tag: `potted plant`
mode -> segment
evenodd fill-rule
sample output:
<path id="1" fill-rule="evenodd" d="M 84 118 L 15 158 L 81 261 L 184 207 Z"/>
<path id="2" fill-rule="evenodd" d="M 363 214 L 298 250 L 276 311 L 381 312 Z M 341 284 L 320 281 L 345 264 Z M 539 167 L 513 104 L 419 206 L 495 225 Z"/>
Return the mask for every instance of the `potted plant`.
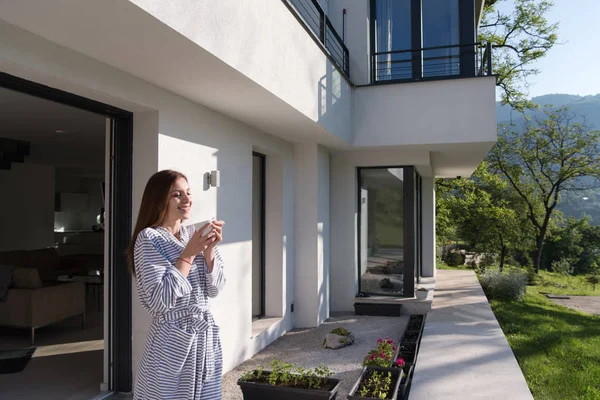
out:
<path id="1" fill-rule="evenodd" d="M 401 380 L 402 369 L 398 368 L 389 368 L 370 366 L 365 366 L 359 378 L 353 387 L 347 398 L 350 400 L 375 399 L 380 399 L 397 400 L 399 392 L 399 387 Z"/>
<path id="2" fill-rule="evenodd" d="M 417 301 L 418 300 L 426 300 L 428 293 L 428 289 L 422 287 L 418 287 L 415 292 Z"/>
<path id="3" fill-rule="evenodd" d="M 271 371 L 265 371 L 261 365 L 255 370 L 245 372 L 237 382 L 242 391 L 244 400 L 270 400 L 287 399 L 292 400 L 325 399 L 329 400 L 335 398 L 340 384 L 340 380 L 331 378 L 334 373 L 329 368 L 322 364 L 314 369 L 305 369 L 295 364 L 290 364 L 274 358 L 270 363 Z"/>
<path id="4" fill-rule="evenodd" d="M 377 341 L 377 349 L 369 351 L 369 353 L 364 357 L 363 362 L 363 366 L 391 367 L 395 361 L 395 356 L 397 353 L 397 348 L 395 345 L 394 341 L 389 338 L 379 338 Z"/>

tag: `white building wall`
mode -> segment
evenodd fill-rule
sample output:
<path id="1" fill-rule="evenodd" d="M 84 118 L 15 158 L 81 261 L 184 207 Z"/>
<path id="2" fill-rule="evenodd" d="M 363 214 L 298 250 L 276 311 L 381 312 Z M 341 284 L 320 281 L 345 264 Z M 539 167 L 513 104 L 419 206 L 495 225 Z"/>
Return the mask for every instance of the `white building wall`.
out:
<path id="1" fill-rule="evenodd" d="M 289 216 L 293 211 L 293 145 L 179 97 L 135 77 L 0 21 L 0 71 L 4 72 L 126 109 L 134 112 L 134 161 L 133 212 L 136 217 L 144 187 L 151 174 L 163 168 L 178 168 L 187 175 L 194 190 L 195 208 L 191 223 L 200 221 L 205 215 L 213 215 L 226 221 L 224 241 L 221 247 L 226 263 L 228 284 L 221 296 L 212 303 L 215 320 L 221 326 L 225 372 L 274 340 L 292 327 L 292 318 L 287 307 L 294 299 L 289 277 L 293 276 L 294 232 L 293 221 Z M 267 199 L 279 204 L 268 217 L 275 236 L 277 232 L 282 236 L 273 239 L 274 246 L 269 246 L 268 261 L 271 267 L 281 272 L 267 287 L 276 287 L 267 308 L 281 319 L 262 334 L 253 338 L 250 308 L 251 218 L 251 160 L 253 148 L 260 148 L 274 161 L 281 173 L 272 168 L 267 172 L 271 178 Z M 133 310 L 133 341 L 134 375 L 137 369 L 150 319 L 140 305 L 134 289 Z M 221 187 L 204 190 L 203 177 L 206 172 L 214 169 L 221 170 Z"/>
<path id="2" fill-rule="evenodd" d="M 369 0 L 329 0 L 329 17 L 337 32 L 342 38 L 343 20 L 343 10 L 346 9 L 346 31 L 345 44 L 349 51 L 350 57 L 350 79 L 356 85 L 364 85 L 370 83 L 370 41 L 369 18 Z"/>
<path id="3" fill-rule="evenodd" d="M 423 193 L 422 198 L 422 223 L 423 267 L 422 272 L 424 277 L 435 277 L 436 273 L 436 240 L 435 217 L 435 179 L 431 177 L 423 177 L 422 182 L 422 189 Z"/>
<path id="4" fill-rule="evenodd" d="M 384 146 L 491 142 L 496 142 L 495 97 L 495 84 L 496 78 L 492 76 L 467 79 L 459 79 L 362 87 L 356 88 L 354 94 L 354 111 L 353 115 L 354 145 L 358 147 L 371 146 Z"/>
<path id="5" fill-rule="evenodd" d="M 189 0 L 170 1 L 154 0 L 131 0 L 131 2 L 254 81 L 312 120 L 348 143 L 352 143 L 350 85 L 337 71 L 319 47 L 281 1 L 265 0 L 242 1 L 236 0 L 203 1 Z"/>
<path id="6" fill-rule="evenodd" d="M 330 156 L 328 150 L 319 145 L 318 152 L 318 214 L 317 229 L 318 251 L 317 255 L 318 259 L 317 265 L 318 271 L 317 283 L 318 291 L 318 324 L 329 318 L 330 306 L 330 211 L 331 207 L 330 202 Z"/>

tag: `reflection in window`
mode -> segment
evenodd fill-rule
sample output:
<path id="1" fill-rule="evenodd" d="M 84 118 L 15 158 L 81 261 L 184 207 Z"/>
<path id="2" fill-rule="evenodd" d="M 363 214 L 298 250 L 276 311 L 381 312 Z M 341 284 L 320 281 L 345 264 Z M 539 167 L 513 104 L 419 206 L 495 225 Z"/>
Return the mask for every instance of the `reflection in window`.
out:
<path id="1" fill-rule="evenodd" d="M 375 52 L 387 52 L 399 50 L 411 50 L 411 15 L 410 0 L 376 0 L 375 5 L 375 43 L 376 47 Z M 377 55 L 375 59 L 375 73 L 377 80 L 411 79 L 412 75 L 411 52 L 402 52 L 404 53 L 386 54 Z"/>
<path id="2" fill-rule="evenodd" d="M 422 0 L 422 21 L 423 27 L 422 32 L 422 47 L 425 48 L 446 46 L 450 46 L 459 44 L 459 5 L 458 0 Z M 426 50 L 423 51 L 423 77 L 455 75 L 460 73 L 459 47 L 447 47 L 442 49 Z"/>
<path id="3" fill-rule="evenodd" d="M 404 284 L 404 216 L 403 202 L 404 174 L 403 168 L 371 168 L 359 170 L 360 186 L 360 240 L 361 246 L 360 275 L 360 291 L 371 294 L 402 296 Z"/>

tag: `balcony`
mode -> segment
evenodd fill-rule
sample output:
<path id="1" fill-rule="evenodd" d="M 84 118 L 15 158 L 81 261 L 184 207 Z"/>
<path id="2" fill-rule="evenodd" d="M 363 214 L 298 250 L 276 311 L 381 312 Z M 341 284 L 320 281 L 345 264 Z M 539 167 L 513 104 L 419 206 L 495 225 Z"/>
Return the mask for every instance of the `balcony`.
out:
<path id="1" fill-rule="evenodd" d="M 471 44 L 464 44 L 421 48 L 417 49 L 377 52 L 371 55 L 371 84 L 395 83 L 434 80 L 454 78 L 462 78 L 492 75 L 492 48 L 491 43 L 475 43 Z"/>
<path id="2" fill-rule="evenodd" d="M 336 31 L 331 22 L 317 0 L 282 0 L 296 18 L 304 27 L 326 54 L 340 72 L 344 74 L 348 80 L 350 76 L 349 59 L 349 52 L 343 40 Z"/>

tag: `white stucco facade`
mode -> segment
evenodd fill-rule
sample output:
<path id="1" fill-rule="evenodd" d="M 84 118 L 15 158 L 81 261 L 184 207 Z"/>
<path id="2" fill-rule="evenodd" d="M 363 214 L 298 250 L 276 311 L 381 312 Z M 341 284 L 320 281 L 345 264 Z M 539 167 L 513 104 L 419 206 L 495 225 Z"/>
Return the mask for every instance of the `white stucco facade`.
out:
<path id="1" fill-rule="evenodd" d="M 214 216 L 226 222 L 222 252 L 226 263 L 227 285 L 219 297 L 210 304 L 221 330 L 226 373 L 294 327 L 316 327 L 336 311 L 353 311 L 358 279 L 357 167 L 414 166 L 423 179 L 423 276 L 435 276 L 435 216 L 434 177 L 470 174 L 495 141 L 494 77 L 370 87 L 355 87 L 368 83 L 368 2 L 323 1 L 336 28 L 341 25 L 341 7 L 348 7 L 346 23 L 357 28 L 347 31 L 350 54 L 351 81 L 342 76 L 281 1 L 263 0 L 248 2 L 222 0 L 218 2 L 134 0 L 99 2 L 24 0 L 0 4 L 0 71 L 133 112 L 133 213 L 136 217 L 145 184 L 152 174 L 165 168 L 185 172 L 194 191 L 195 208 L 191 224 Z M 252 151 L 266 155 L 265 238 L 265 320 L 252 322 Z M 150 318 L 137 300 L 134 284 L 132 303 L 133 328 L 132 337 L 134 377 L 139 363 Z M 221 187 L 206 187 L 205 172 L 220 170 Z"/>

